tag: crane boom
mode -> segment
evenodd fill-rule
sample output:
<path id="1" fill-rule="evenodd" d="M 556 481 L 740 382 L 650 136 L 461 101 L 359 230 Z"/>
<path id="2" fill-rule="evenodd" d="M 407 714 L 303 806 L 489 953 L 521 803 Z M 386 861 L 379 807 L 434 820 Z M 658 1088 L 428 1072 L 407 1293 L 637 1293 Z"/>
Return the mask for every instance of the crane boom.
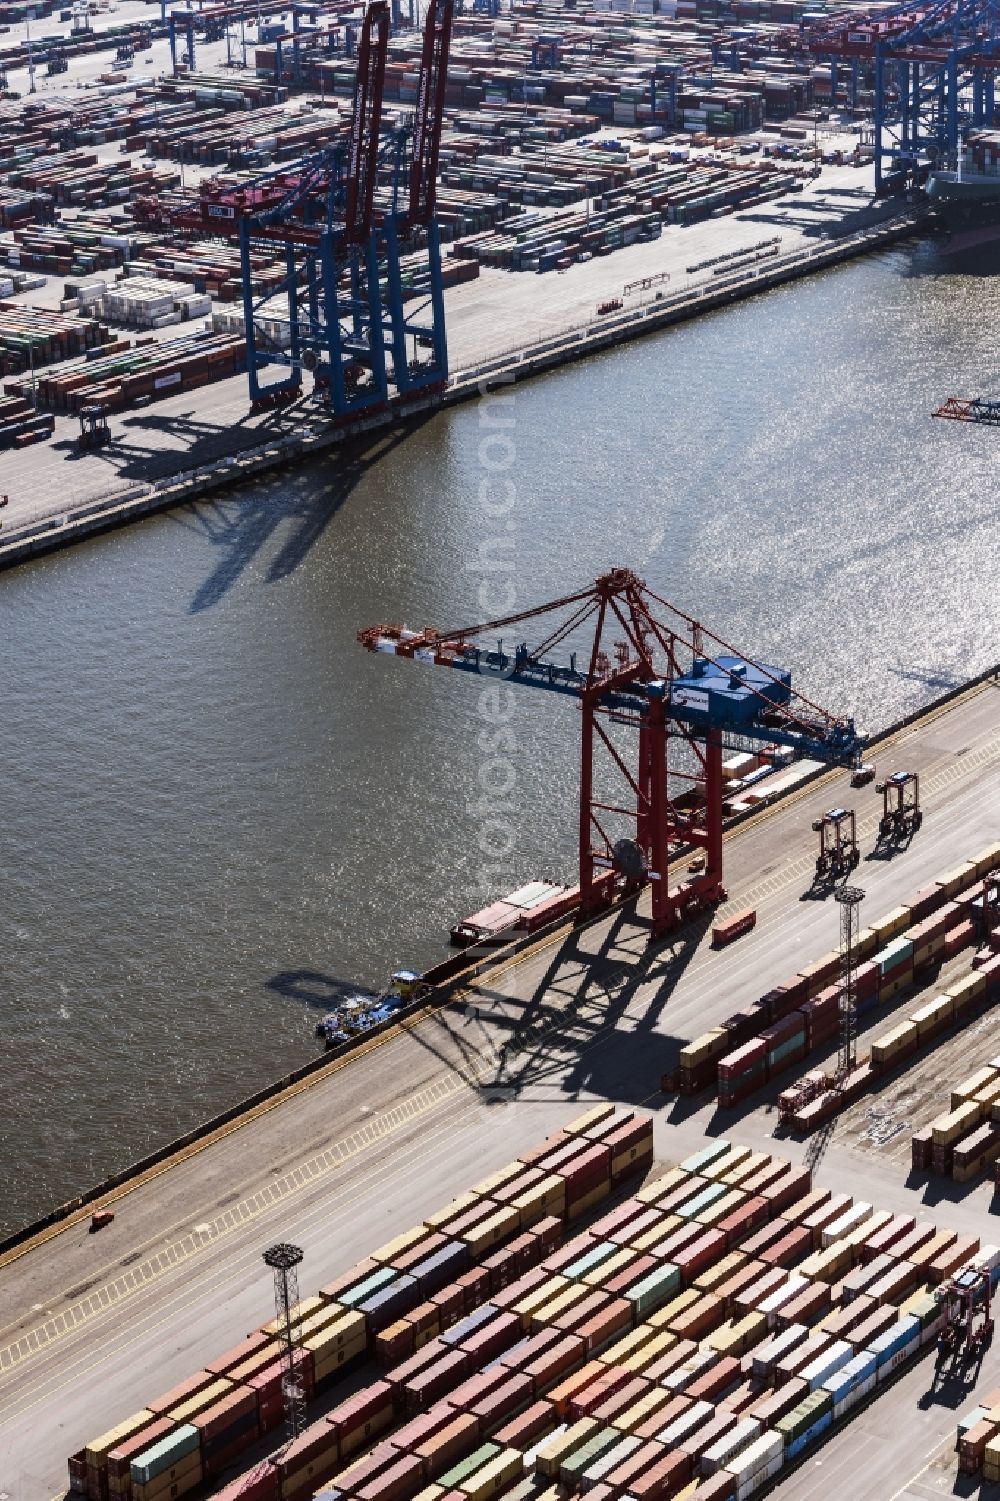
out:
<path id="1" fill-rule="evenodd" d="M 411 226 L 428 224 L 434 213 L 436 197 L 436 183 L 444 107 L 444 99 L 454 6 L 454 0 L 431 0 L 426 15 L 414 126 L 408 221 Z"/>
<path id="2" fill-rule="evenodd" d="M 367 650 L 496 678 L 576 699 L 583 710 L 580 863 L 581 907 L 585 914 L 606 888 L 595 875 L 614 867 L 627 876 L 639 869 L 653 882 L 653 932 L 657 937 L 687 914 L 722 900 L 722 746 L 774 756 L 782 746 L 796 755 L 832 764 L 856 764 L 865 743 L 851 719 L 833 715 L 793 690 L 790 671 L 740 656 L 719 637 L 654 593 L 629 569 L 615 569 L 588 589 L 484 625 L 447 632 L 378 624 L 357 633 Z M 626 779 L 635 812 L 594 793 L 594 749 L 607 751 L 614 772 Z M 673 894 L 668 890 L 668 863 L 679 844 L 702 846 L 706 853 L 704 873 Z M 634 727 L 639 733 L 638 771 L 633 774 L 603 728 L 606 722 Z M 498 632 L 539 622 L 540 639 L 507 650 Z M 627 856 L 610 830 L 608 814 L 634 819 L 636 833 Z M 668 767 L 668 740 L 683 740 L 689 754 Z M 622 632 L 607 648 L 605 632 Z M 678 782 L 692 784 L 682 793 L 673 792 Z"/>

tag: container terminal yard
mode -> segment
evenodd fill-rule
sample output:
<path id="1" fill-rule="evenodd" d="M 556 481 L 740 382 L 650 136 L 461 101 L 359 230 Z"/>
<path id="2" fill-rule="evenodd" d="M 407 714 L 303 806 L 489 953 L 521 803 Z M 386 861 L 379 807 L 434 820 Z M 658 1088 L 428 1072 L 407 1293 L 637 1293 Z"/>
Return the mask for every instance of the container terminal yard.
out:
<path id="1" fill-rule="evenodd" d="M 635 313 L 682 315 L 824 265 L 915 229 L 927 212 L 923 187 L 931 138 L 957 149 L 953 106 L 973 93 L 972 125 L 984 127 L 986 63 L 963 61 L 957 76 L 924 62 L 919 110 L 876 88 L 875 46 L 916 47 L 907 27 L 850 31 L 844 18 L 792 4 L 611 9 L 529 5 L 458 12 L 440 2 L 423 18 L 335 4 L 266 15 L 232 4 L 190 11 L 129 0 L 114 11 L 77 8 L 65 18 L 9 4 L 0 54 L 0 328 L 5 558 L 67 541 L 117 507 L 115 520 L 170 501 L 179 475 L 202 489 L 287 460 L 297 440 L 311 452 L 341 435 L 432 407 L 515 359 L 574 333 L 557 360 L 638 331 Z M 975 7 L 962 7 L 970 37 L 987 23 Z"/>
<path id="2" fill-rule="evenodd" d="M 777 1098 L 810 1066 L 836 1071 L 841 1032 L 793 1067 L 776 1060 L 769 1083 L 724 1107 L 711 1086 L 683 1094 L 673 1078 L 697 1038 L 815 965 L 839 939 L 835 903 L 804 899 L 816 877 L 816 824 L 834 804 L 855 808 L 865 920 L 877 927 L 918 893 L 961 870 L 972 913 L 978 887 L 967 859 L 1000 844 L 996 678 L 992 674 L 877 743 L 878 775 L 902 765 L 918 777 L 923 820 L 889 858 L 874 858 L 884 797 L 834 768 L 733 828 L 723 841 L 728 901 L 707 925 L 683 926 L 652 946 L 647 894 L 576 929 L 564 923 L 414 1016 L 6 1253 L 0 1275 L 6 1324 L 0 1338 L 0 1463 L 7 1493 L 27 1501 L 65 1492 L 68 1472 L 88 1495 L 193 1493 L 442 1496 L 487 1493 L 735 1496 L 777 1485 L 779 1495 L 921 1498 L 991 1488 L 990 1392 L 1000 1381 L 1000 1360 L 982 1331 L 994 1244 L 992 1164 L 971 1177 L 912 1167 L 898 1139 L 951 1112 L 950 1090 L 983 1093 L 999 1049 L 989 1013 L 977 1008 L 876 1080 L 871 1093 L 813 1133 L 781 1123 Z M 272 1275 L 260 1252 L 276 1241 L 301 1248 L 298 1269 L 306 1433 L 286 1454 Z M 956 969 L 949 960 L 931 977 L 857 1007 L 856 1056 L 947 985 Z M 750 908 L 756 925 L 718 948 L 711 932 Z M 944 1353 L 945 1325 L 961 1349 Z"/>
<path id="3" fill-rule="evenodd" d="M 1000 1369 L 991 1310 L 1000 1275 L 1000 1045 L 992 1019 L 1000 983 L 1000 670 L 983 676 L 869 743 L 858 726 L 808 700 L 785 668 L 755 663 L 619 568 L 559 600 L 462 630 L 357 621 L 372 674 L 436 667 L 580 702 L 580 877 L 574 887 L 538 880 L 454 922 L 455 957 L 379 999 L 368 1034 L 339 1012 L 322 1026 L 330 1054 L 7 1241 L 0 1251 L 0 1501 L 176 1501 L 241 1501 L 737 1500 L 759 1494 L 913 1501 L 1000 1484 Z M 0 0 L 1 563 L 441 405 L 928 228 L 928 175 L 958 168 L 967 145 L 982 176 L 992 172 L 996 14 L 985 0 L 808 11 L 796 0 L 596 0 L 592 3 L 297 4 L 278 14 L 241 4 L 48 7 Z"/>

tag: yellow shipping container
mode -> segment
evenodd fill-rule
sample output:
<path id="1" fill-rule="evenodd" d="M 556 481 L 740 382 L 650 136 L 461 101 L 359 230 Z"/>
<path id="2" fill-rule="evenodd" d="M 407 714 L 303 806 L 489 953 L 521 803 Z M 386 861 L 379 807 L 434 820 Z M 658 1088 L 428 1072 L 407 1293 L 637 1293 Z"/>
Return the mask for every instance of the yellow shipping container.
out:
<path id="1" fill-rule="evenodd" d="M 572 1136 L 586 1135 L 590 1131 L 602 1125 L 614 1116 L 616 1108 L 615 1104 L 611 1102 L 596 1105 L 578 1117 L 562 1128 L 565 1134 Z"/>
<path id="2" fill-rule="evenodd" d="M 724 1178 L 727 1173 L 748 1159 L 752 1153 L 752 1149 L 746 1146 L 738 1144 L 730 1144 L 727 1152 L 702 1170 L 700 1176 L 712 1181 L 717 1181 Z"/>
<path id="3" fill-rule="evenodd" d="M 413 1501 L 439 1501 L 439 1498 L 446 1494 L 444 1487 L 437 1484 L 431 1484 L 419 1492 L 413 1499 Z"/>
<path id="4" fill-rule="evenodd" d="M 811 1253 L 796 1269 L 796 1273 L 811 1280 L 832 1283 L 851 1269 L 853 1256 L 851 1247 L 843 1240 L 837 1240 L 827 1247 Z"/>
<path id="5" fill-rule="evenodd" d="M 393 1264 L 396 1257 L 401 1255 L 428 1236 L 428 1231 L 426 1225 L 422 1224 L 408 1231 L 374 1251 L 370 1253 L 370 1259 L 382 1264 Z"/>
<path id="6" fill-rule="evenodd" d="M 344 1332 L 341 1342 L 348 1337 L 347 1331 L 360 1327 L 363 1331 L 365 1323 L 364 1315 L 355 1311 L 347 1310 L 335 1303 L 325 1303 L 322 1309 L 305 1320 L 299 1328 L 298 1337 L 302 1343 L 327 1330 L 344 1327 Z"/>
<path id="7" fill-rule="evenodd" d="M 627 1241 L 631 1247 L 644 1253 L 654 1248 L 664 1240 L 669 1238 L 684 1223 L 679 1216 L 665 1216 L 660 1224 Z"/>
<path id="8" fill-rule="evenodd" d="M 636 1329 L 632 1330 L 594 1357 L 603 1364 L 616 1365 L 623 1363 L 651 1342 L 656 1336 L 656 1332 L 649 1324 L 640 1324 Z"/>
<path id="9" fill-rule="evenodd" d="M 520 1318 L 524 1329 L 528 1328 L 536 1311 L 555 1298 L 558 1293 L 571 1286 L 577 1286 L 558 1274 L 554 1274 L 539 1287 L 534 1289 L 515 1305 L 513 1310 Z"/>
<path id="10" fill-rule="evenodd" d="M 684 1183 L 689 1176 L 682 1168 L 675 1167 L 644 1185 L 634 1195 L 637 1201 L 649 1205 L 655 1204 L 675 1188 Z"/>
<path id="11" fill-rule="evenodd" d="M 940 1117 L 932 1123 L 932 1144 L 943 1146 L 951 1145 L 972 1130 L 982 1121 L 983 1107 L 975 1100 L 965 1102 L 956 1109 Z"/>
<path id="12" fill-rule="evenodd" d="M 1000 1101 L 1000 1080 L 980 1091 L 973 1097 L 976 1102 L 983 1106 L 985 1120 L 985 1113 L 991 1109 L 994 1104 Z"/>
<path id="13" fill-rule="evenodd" d="M 716 1028 L 703 1033 L 687 1044 L 679 1051 L 679 1064 L 682 1069 L 694 1069 L 711 1058 L 720 1056 L 727 1050 L 729 1043 L 729 1035 L 724 1029 Z"/>
<path id="14" fill-rule="evenodd" d="M 738 1251 L 733 1251 L 714 1264 L 708 1267 L 693 1280 L 693 1288 L 702 1291 L 711 1291 L 736 1273 L 746 1263 L 747 1257 L 745 1253 Z"/>
<path id="15" fill-rule="evenodd" d="M 520 1228 L 520 1218 L 517 1210 L 508 1206 L 498 1208 L 496 1212 L 458 1237 L 465 1244 L 474 1258 L 484 1255 L 515 1233 Z"/>
<path id="16" fill-rule="evenodd" d="M 951 897 L 968 888 L 976 880 L 976 866 L 970 862 L 966 862 L 945 873 L 942 877 L 938 878 L 937 884 L 944 890 L 946 896 Z"/>
<path id="17" fill-rule="evenodd" d="M 919 967 L 923 962 L 943 951 L 945 943 L 945 933 L 939 933 L 931 937 L 911 939 L 913 943 L 913 962 L 915 967 Z"/>
<path id="18" fill-rule="evenodd" d="M 1000 1080 L 1000 1070 L 989 1066 L 984 1066 L 957 1085 L 951 1092 L 950 1108 L 954 1110 L 971 1099 L 979 1097 L 982 1092 Z"/>
<path id="19" fill-rule="evenodd" d="M 458 1487 L 473 1501 L 481 1501 L 505 1491 L 524 1474 L 524 1455 L 516 1449 L 504 1449 Z"/>
<path id="20" fill-rule="evenodd" d="M 169 1416 L 180 1424 L 188 1423 L 192 1417 L 212 1406 L 232 1391 L 235 1383 L 224 1377 L 220 1377 L 194 1396 L 169 1411 Z"/>
<path id="21" fill-rule="evenodd" d="M 879 940 L 878 935 L 874 929 L 869 926 L 860 931 L 854 946 L 855 956 L 860 960 L 868 959 L 879 947 Z"/>
<path id="22" fill-rule="evenodd" d="M 949 985 L 945 993 L 951 996 L 954 1002 L 954 1011 L 956 1016 L 966 1009 L 971 1002 L 984 994 L 986 989 L 986 978 L 981 971 L 973 971 L 962 978 Z"/>
<path id="23" fill-rule="evenodd" d="M 876 1065 L 882 1065 L 890 1062 L 910 1049 L 918 1041 L 918 1033 L 916 1025 L 908 1020 L 897 1025 L 872 1042 L 871 1049 L 871 1062 Z"/>
<path id="24" fill-rule="evenodd" d="M 550 1477 L 557 1476 L 563 1460 L 594 1436 L 602 1426 L 599 1421 L 593 1418 L 585 1418 L 573 1424 L 541 1446 L 536 1453 L 535 1468 L 539 1474 Z"/>
<path id="25" fill-rule="evenodd" d="M 994 869 L 1000 866 L 1000 842 L 985 847 L 970 859 L 970 863 L 975 867 L 977 878 L 981 878 Z"/>
<path id="26" fill-rule="evenodd" d="M 669 1329 L 680 1315 L 687 1311 L 691 1307 L 700 1302 L 703 1296 L 702 1292 L 694 1288 L 690 1288 L 680 1293 L 664 1306 L 656 1311 L 648 1318 L 647 1323 L 657 1329 Z"/>
<path id="27" fill-rule="evenodd" d="M 894 980 L 880 985 L 879 996 L 880 1005 L 892 999 L 907 989 L 912 988 L 913 980 L 912 971 L 908 970 Z"/>
<path id="28" fill-rule="evenodd" d="M 315 1379 L 319 1381 L 339 1367 L 345 1365 L 367 1349 L 367 1338 L 362 1338 L 354 1343 L 340 1346 L 328 1346 L 321 1350 L 313 1351 Z"/>
<path id="29" fill-rule="evenodd" d="M 724 1173 L 721 1181 L 737 1188 L 744 1179 L 752 1176 L 760 1170 L 767 1166 L 770 1161 L 770 1155 L 762 1152 L 752 1152 L 744 1161 Z"/>
<path id="30" fill-rule="evenodd" d="M 657 1387 L 643 1396 L 632 1406 L 615 1417 L 614 1426 L 624 1433 L 630 1434 L 643 1423 L 665 1407 L 674 1397 L 674 1393 L 666 1389 Z"/>
<path id="31" fill-rule="evenodd" d="M 912 914 L 909 908 L 904 906 L 898 906 L 881 918 L 870 925 L 872 931 L 876 936 L 876 943 L 879 948 L 884 947 L 890 939 L 901 933 L 913 924 Z"/>
<path id="32" fill-rule="evenodd" d="M 316 1295 L 299 1301 L 293 1316 L 293 1325 L 296 1329 L 315 1313 L 329 1306 L 320 1296 Z M 262 1326 L 262 1332 L 275 1337 L 284 1327 L 283 1320 L 276 1318 Z"/>
<path id="33" fill-rule="evenodd" d="M 446 1206 L 430 1215 L 425 1222 L 428 1228 L 435 1230 L 442 1229 L 448 1224 L 463 1214 L 479 1205 L 480 1201 L 475 1194 L 467 1192 L 450 1201 Z"/>
<path id="34" fill-rule="evenodd" d="M 472 1187 L 471 1192 L 481 1198 L 491 1198 L 498 1191 L 531 1171 L 523 1162 L 516 1160 L 501 1168 L 493 1174 Z"/>
<path id="35" fill-rule="evenodd" d="M 511 1201 L 511 1205 L 518 1213 L 521 1227 L 524 1228 L 540 1219 L 551 1215 L 560 1217 L 564 1214 L 566 1205 L 566 1180 L 554 1174 L 545 1177 Z"/>
<path id="36" fill-rule="evenodd" d="M 714 1202 L 698 1212 L 695 1218 L 697 1222 L 709 1227 L 713 1226 L 739 1208 L 746 1200 L 748 1196 L 736 1188 L 731 1190 Z"/>
<path id="37" fill-rule="evenodd" d="M 605 1353 L 596 1357 L 603 1363 L 620 1365 L 638 1375 L 671 1350 L 677 1343 L 677 1336 L 670 1331 L 649 1329 L 649 1333 L 652 1337 L 644 1344 L 635 1348 L 632 1353 L 614 1362 L 607 1360 Z"/>
<path id="38" fill-rule="evenodd" d="M 636 1254 L 633 1248 L 627 1247 L 622 1247 L 599 1265 L 587 1271 L 579 1280 L 591 1287 L 597 1287 L 602 1286 L 619 1272 L 624 1270 L 636 1260 Z"/>
<path id="39" fill-rule="evenodd" d="M 109 1451 L 117 1447 L 142 1429 L 156 1421 L 153 1413 L 146 1409 L 142 1409 L 106 1432 L 88 1443 L 85 1450 L 87 1464 L 93 1467 L 101 1467 Z"/>
<path id="40" fill-rule="evenodd" d="M 609 1195 L 610 1189 L 610 1181 L 606 1180 L 601 1182 L 588 1194 L 569 1205 L 566 1212 L 567 1221 L 571 1222 L 585 1214 Z"/>
<path id="41" fill-rule="evenodd" d="M 918 1039 L 922 1041 L 950 1022 L 954 1014 L 954 1000 L 949 994 L 943 994 L 924 1004 L 910 1015 L 910 1020 L 917 1027 Z"/>
<path id="42" fill-rule="evenodd" d="M 366 1341 L 367 1331 L 365 1316 L 357 1312 L 349 1312 L 335 1322 L 311 1333 L 302 1341 L 304 1348 L 311 1350 L 317 1355 L 338 1349 L 355 1348 Z"/>
<path id="43" fill-rule="evenodd" d="M 532 1327 L 544 1327 L 585 1299 L 590 1296 L 592 1289 L 580 1283 L 573 1282 L 569 1284 L 561 1291 L 540 1306 L 532 1316 Z"/>

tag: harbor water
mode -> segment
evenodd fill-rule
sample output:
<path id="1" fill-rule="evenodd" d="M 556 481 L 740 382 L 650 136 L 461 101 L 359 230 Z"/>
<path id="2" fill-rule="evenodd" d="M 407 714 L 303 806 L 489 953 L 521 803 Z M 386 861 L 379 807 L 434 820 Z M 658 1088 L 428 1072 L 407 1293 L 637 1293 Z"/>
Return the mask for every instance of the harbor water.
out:
<path id="1" fill-rule="evenodd" d="M 527 877 L 574 878 L 578 716 L 571 702 L 523 691 L 492 696 L 471 678 L 368 655 L 354 643 L 357 628 L 384 620 L 450 628 L 509 613 L 579 588 L 612 565 L 625 565 L 751 655 L 790 667 L 801 692 L 874 730 L 995 662 L 1000 542 L 995 485 L 997 430 L 931 419 L 947 395 L 1000 395 L 993 332 L 1000 316 L 1000 281 L 984 266 L 950 270 L 927 245 L 892 250 L 565 369 L 485 403 L 471 403 L 292 475 L 157 518 L 3 575 L 4 691 L 3 941 L 0 1232 L 10 1231 L 307 1059 L 315 1051 L 314 1024 L 346 985 L 379 986 L 397 964 L 423 968 L 443 955 L 450 924 Z"/>

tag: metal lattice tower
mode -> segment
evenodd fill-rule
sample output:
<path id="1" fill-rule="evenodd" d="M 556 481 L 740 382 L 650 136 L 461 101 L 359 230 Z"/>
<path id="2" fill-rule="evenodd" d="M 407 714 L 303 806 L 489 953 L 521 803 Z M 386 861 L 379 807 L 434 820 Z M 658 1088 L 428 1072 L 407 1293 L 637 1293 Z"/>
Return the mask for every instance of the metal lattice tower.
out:
<path id="1" fill-rule="evenodd" d="M 859 927 L 859 906 L 865 895 L 860 888 L 845 886 L 835 891 L 835 899 L 840 905 L 841 931 L 841 955 L 843 971 L 843 988 L 840 1000 L 840 1043 L 838 1059 L 838 1079 L 843 1079 L 856 1065 L 856 950 Z"/>
<path id="2" fill-rule="evenodd" d="M 286 1243 L 277 1243 L 263 1253 L 264 1262 L 273 1270 L 275 1309 L 284 1348 L 284 1366 L 283 1389 L 288 1441 L 293 1441 L 303 1432 L 306 1425 L 306 1411 L 305 1390 L 301 1379 L 295 1321 L 299 1299 L 296 1267 L 303 1260 L 303 1251 L 299 1247 Z"/>

